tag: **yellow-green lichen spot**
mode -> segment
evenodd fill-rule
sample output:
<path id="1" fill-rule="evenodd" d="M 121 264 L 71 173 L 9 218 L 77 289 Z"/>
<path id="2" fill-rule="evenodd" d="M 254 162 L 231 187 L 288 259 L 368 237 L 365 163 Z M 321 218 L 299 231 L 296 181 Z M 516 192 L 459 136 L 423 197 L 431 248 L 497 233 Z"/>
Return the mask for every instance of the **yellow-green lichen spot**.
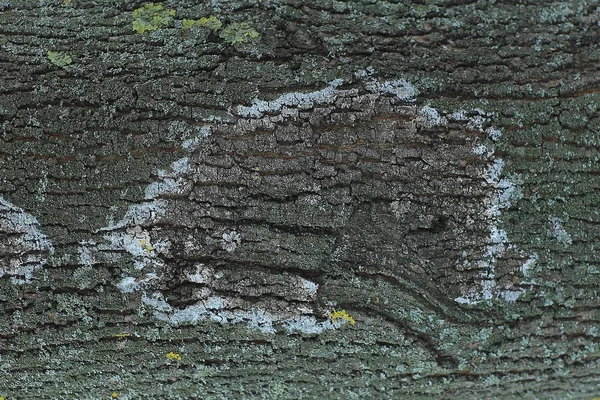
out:
<path id="1" fill-rule="evenodd" d="M 168 360 L 181 361 L 182 359 L 181 355 L 177 353 L 171 352 L 170 352 L 166 354 L 166 357 Z"/>
<path id="2" fill-rule="evenodd" d="M 63 67 L 72 63 L 72 59 L 69 54 L 62 52 L 47 51 L 47 57 L 51 63 L 59 67 Z"/>
<path id="3" fill-rule="evenodd" d="M 354 325 L 356 321 L 353 317 L 348 314 L 345 310 L 341 310 L 337 311 L 336 310 L 332 310 L 332 311 L 329 315 L 333 323 L 337 323 L 339 321 L 344 321 L 349 323 L 352 325 Z"/>
<path id="4" fill-rule="evenodd" d="M 241 23 L 233 23 L 225 27 L 221 32 L 219 36 L 221 38 L 226 42 L 231 44 L 244 43 L 257 38 L 261 35 L 245 21 Z"/>
<path id="5" fill-rule="evenodd" d="M 133 24 L 133 30 L 141 34 L 148 32 L 157 30 L 161 28 L 165 28 L 170 26 L 176 13 L 175 9 L 165 9 L 162 4 L 146 3 L 141 7 L 133 11 L 133 15 L 134 19 Z"/>
<path id="6" fill-rule="evenodd" d="M 182 29 L 189 29 L 195 27 L 203 27 L 212 31 L 215 32 L 222 27 L 222 22 L 218 18 L 214 16 L 204 17 L 197 20 L 183 19 L 182 24 Z"/>

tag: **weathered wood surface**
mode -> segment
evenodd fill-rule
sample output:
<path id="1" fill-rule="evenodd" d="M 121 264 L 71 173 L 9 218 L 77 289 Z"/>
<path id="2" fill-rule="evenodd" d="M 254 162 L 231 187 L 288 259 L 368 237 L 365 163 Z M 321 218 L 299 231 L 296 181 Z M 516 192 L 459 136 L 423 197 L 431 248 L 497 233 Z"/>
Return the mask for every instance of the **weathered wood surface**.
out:
<path id="1" fill-rule="evenodd" d="M 0 394 L 10 399 L 182 398 L 338 398 L 585 399 L 600 396 L 599 287 L 600 14 L 598 1 L 283 1 L 173 1 L 145 8 L 151 29 L 138 18 L 141 1 L 0 1 Z M 212 16 L 223 23 L 211 28 L 189 21 Z"/>

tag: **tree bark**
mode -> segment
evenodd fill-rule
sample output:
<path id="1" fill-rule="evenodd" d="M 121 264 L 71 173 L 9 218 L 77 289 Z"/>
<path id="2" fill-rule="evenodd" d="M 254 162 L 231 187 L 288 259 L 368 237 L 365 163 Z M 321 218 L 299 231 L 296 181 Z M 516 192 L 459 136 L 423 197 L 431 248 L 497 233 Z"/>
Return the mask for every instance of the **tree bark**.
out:
<path id="1" fill-rule="evenodd" d="M 138 1 L 43 1 L 11 0 L 0 3 L 0 394 L 8 399 L 269 398 L 351 398 L 578 399 L 600 396 L 598 212 L 600 129 L 600 15 L 597 1 L 313 1 L 277 0 L 143 3 Z"/>

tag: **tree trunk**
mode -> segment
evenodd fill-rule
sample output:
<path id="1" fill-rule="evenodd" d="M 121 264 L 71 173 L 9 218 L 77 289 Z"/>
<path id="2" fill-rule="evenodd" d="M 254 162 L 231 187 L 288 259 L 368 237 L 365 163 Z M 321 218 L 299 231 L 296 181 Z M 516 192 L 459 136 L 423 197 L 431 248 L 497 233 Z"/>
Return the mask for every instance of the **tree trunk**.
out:
<path id="1" fill-rule="evenodd" d="M 598 210 L 600 127 L 600 29 L 598 1 L 374 1 L 319 1 L 275 0 L 143 3 L 138 1 L 11 0 L 0 3 L 0 339 L 0 394 L 8 399 L 129 399 L 340 398 L 582 399 L 600 396 Z"/>

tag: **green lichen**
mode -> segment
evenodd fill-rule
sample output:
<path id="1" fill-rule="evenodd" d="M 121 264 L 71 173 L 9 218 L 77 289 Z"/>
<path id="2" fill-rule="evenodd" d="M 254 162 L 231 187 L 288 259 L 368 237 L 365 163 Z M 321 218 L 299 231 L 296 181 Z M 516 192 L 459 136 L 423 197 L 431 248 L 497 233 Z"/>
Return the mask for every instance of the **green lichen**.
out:
<path id="1" fill-rule="evenodd" d="M 182 29 L 189 29 L 195 27 L 203 27 L 209 29 L 214 32 L 218 31 L 222 26 L 222 22 L 218 18 L 214 16 L 207 17 L 209 18 L 204 17 L 197 20 L 183 19 L 182 24 Z"/>
<path id="2" fill-rule="evenodd" d="M 72 59 L 69 54 L 62 52 L 47 51 L 47 56 L 51 63 L 57 66 L 62 67 L 63 67 L 72 63 Z"/>
<path id="3" fill-rule="evenodd" d="M 246 22 L 241 23 L 233 23 L 224 28 L 221 32 L 219 36 L 226 42 L 231 44 L 244 43 L 257 38 L 261 35 Z"/>
<path id="4" fill-rule="evenodd" d="M 142 34 L 146 32 L 153 31 L 170 26 L 176 13 L 175 9 L 165 9 L 162 4 L 146 3 L 141 7 L 133 11 L 133 15 L 134 19 L 133 24 L 133 29 L 138 33 Z"/>

